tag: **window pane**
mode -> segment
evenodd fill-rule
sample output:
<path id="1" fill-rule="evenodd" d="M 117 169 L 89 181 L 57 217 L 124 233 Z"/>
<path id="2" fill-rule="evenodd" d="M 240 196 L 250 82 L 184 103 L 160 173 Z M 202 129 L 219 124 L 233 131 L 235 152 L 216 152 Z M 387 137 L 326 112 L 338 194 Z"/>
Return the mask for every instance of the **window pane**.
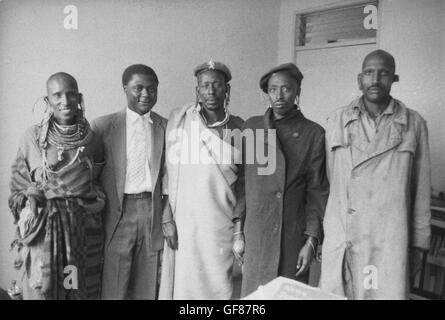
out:
<path id="1" fill-rule="evenodd" d="M 367 40 L 376 38 L 376 29 L 366 29 L 364 25 L 364 20 L 370 13 L 364 13 L 364 8 L 368 5 L 374 5 L 377 9 L 377 2 L 371 2 L 365 4 L 304 14 L 297 17 L 297 46 L 327 45 L 333 43 L 342 43 L 354 40 Z"/>

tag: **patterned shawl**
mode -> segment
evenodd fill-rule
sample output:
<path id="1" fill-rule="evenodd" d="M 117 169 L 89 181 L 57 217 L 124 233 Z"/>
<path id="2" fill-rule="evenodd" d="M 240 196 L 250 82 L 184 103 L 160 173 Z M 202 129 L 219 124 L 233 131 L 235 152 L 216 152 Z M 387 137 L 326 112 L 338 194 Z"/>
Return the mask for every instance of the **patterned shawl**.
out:
<path id="1" fill-rule="evenodd" d="M 46 172 L 44 180 L 36 179 L 37 173 L 42 171 L 43 164 L 42 157 L 43 136 L 41 130 L 48 131 L 44 126 L 40 125 L 30 128 L 22 139 L 18 154 L 12 168 L 12 176 L 10 184 L 11 193 L 9 204 L 18 225 L 17 238 L 14 243 L 24 250 L 22 263 L 17 264 L 23 267 L 33 289 L 39 289 L 45 299 L 85 299 L 98 297 L 99 287 L 102 240 L 100 212 L 104 205 L 104 194 L 93 180 L 95 166 L 90 158 L 79 155 L 78 159 L 56 172 Z M 36 218 L 31 214 L 25 200 L 31 194 L 39 200 L 39 213 Z M 85 132 L 81 137 L 80 151 L 93 141 L 89 126 L 86 121 Z M 77 282 L 68 282 L 68 286 L 76 290 L 67 290 L 67 277 L 73 269 L 64 270 L 68 266 L 73 266 L 77 272 L 71 274 Z"/>

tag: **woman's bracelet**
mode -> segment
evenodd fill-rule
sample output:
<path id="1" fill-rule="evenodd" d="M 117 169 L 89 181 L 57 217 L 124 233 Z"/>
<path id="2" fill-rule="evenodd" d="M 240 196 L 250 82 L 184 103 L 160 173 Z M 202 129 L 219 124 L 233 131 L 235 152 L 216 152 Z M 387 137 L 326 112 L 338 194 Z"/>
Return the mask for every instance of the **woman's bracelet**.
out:
<path id="1" fill-rule="evenodd" d="M 175 220 L 172 219 L 168 219 L 170 220 L 162 221 L 162 224 L 167 223 Z"/>

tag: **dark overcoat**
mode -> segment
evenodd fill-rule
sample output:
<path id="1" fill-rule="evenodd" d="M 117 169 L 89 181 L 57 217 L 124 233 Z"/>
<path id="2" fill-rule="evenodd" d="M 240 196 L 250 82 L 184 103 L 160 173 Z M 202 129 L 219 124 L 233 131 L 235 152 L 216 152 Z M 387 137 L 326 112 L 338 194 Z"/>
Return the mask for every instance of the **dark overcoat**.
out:
<path id="1" fill-rule="evenodd" d="M 242 289 L 242 296 L 246 296 L 257 289 L 259 285 L 264 285 L 278 276 L 296 272 L 296 263 L 299 252 L 307 236 L 313 236 L 321 240 L 323 236 L 322 221 L 329 190 L 329 185 L 326 175 L 324 129 L 316 123 L 306 119 L 300 111 L 288 123 L 286 145 L 296 149 L 284 152 L 274 129 L 270 108 L 264 116 L 252 117 L 246 121 L 243 132 L 247 138 L 252 132 L 256 142 L 245 140 L 245 160 L 246 216 L 244 227 L 246 246 L 244 257 Z M 266 165 L 261 157 L 269 147 L 269 158 Z M 255 156 L 249 155 L 250 151 L 254 145 Z M 287 160 L 285 154 L 293 154 Z M 290 166 L 294 166 L 291 171 L 287 172 Z M 266 167 L 270 167 L 261 173 Z"/>

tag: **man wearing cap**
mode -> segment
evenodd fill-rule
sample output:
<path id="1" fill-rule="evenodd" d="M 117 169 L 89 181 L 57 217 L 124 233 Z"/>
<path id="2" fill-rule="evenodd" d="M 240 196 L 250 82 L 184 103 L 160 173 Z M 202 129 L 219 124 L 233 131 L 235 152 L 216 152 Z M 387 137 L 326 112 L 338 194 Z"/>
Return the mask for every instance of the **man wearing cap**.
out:
<path id="1" fill-rule="evenodd" d="M 246 121 L 243 131 L 252 130 L 255 135 L 255 145 L 264 144 L 264 149 L 275 148 L 276 155 L 276 170 L 270 175 L 260 174 L 258 168 L 265 166 L 256 161 L 251 164 L 246 162 L 245 169 L 246 205 L 247 210 L 244 228 L 246 248 L 243 273 L 242 296 L 246 296 L 256 290 L 258 286 L 263 285 L 277 277 L 282 276 L 308 283 L 308 270 L 315 255 L 318 243 L 322 240 L 322 219 L 329 190 L 325 169 L 325 155 L 324 132 L 322 127 L 304 117 L 298 106 L 298 99 L 303 76 L 294 63 L 286 63 L 273 68 L 260 78 L 260 89 L 269 96 L 270 105 L 264 116 L 255 116 Z"/>
<path id="2" fill-rule="evenodd" d="M 157 101 L 157 89 L 159 82 L 156 74 L 153 69 L 144 65 L 138 64 L 129 66 L 123 73 L 122 84 L 127 100 L 127 107 L 119 112 L 104 116 L 95 120 L 92 125 L 93 130 L 101 137 L 105 151 L 105 165 L 101 175 L 101 182 L 107 196 L 106 209 L 104 213 L 105 239 L 102 292 L 102 299 L 155 299 L 157 292 L 159 254 L 164 242 L 163 234 L 170 247 L 177 248 L 175 228 L 168 202 L 164 164 L 165 152 L 164 141 L 166 120 L 151 110 Z"/>
<path id="3" fill-rule="evenodd" d="M 230 70 L 222 63 L 211 60 L 195 68 L 194 74 L 197 78 L 196 95 L 196 102 L 172 111 L 167 128 L 166 157 L 169 180 L 169 198 L 178 232 L 178 250 L 173 252 L 167 246 L 164 251 L 160 299 L 231 299 L 233 290 L 232 279 L 232 268 L 235 258 L 241 259 L 244 248 L 244 240 L 241 228 L 241 220 L 245 210 L 243 178 L 240 168 L 242 159 L 240 146 L 231 140 L 240 136 L 243 120 L 230 114 L 228 108 L 231 74 Z"/>
<path id="4" fill-rule="evenodd" d="M 409 278 L 410 266 L 408 252 L 414 253 L 413 258 L 419 256 L 421 251 L 429 249 L 430 224 L 430 165 L 427 128 L 425 120 L 416 112 L 406 107 L 402 102 L 391 97 L 390 92 L 392 84 L 397 80 L 394 57 L 386 51 L 376 50 L 366 56 L 362 65 L 362 71 L 358 76 L 358 85 L 363 94 L 347 106 L 337 110 L 328 118 L 327 133 L 327 154 L 331 187 L 324 223 L 325 237 L 322 260 L 321 288 L 354 299 L 406 299 L 409 291 Z"/>

